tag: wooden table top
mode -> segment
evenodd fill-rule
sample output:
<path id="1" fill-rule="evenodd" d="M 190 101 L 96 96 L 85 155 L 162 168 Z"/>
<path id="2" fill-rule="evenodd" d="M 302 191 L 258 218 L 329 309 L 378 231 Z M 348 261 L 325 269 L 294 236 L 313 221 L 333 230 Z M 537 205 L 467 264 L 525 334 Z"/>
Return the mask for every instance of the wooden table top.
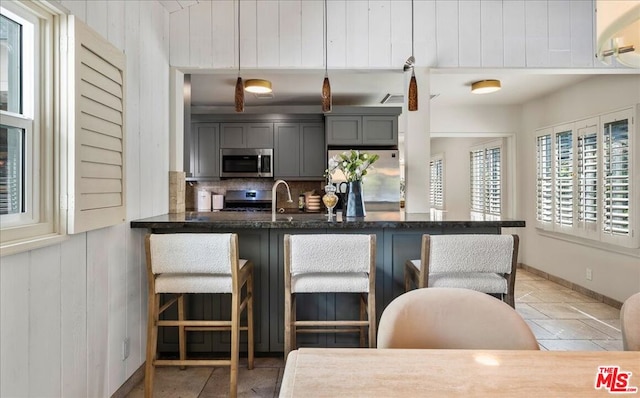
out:
<path id="1" fill-rule="evenodd" d="M 616 380 L 620 382 L 622 372 L 631 372 L 626 387 L 637 387 L 636 394 L 640 394 L 640 352 L 606 351 L 585 352 L 549 351 L 447 350 L 397 349 L 302 348 L 291 353 L 287 361 L 279 397 L 412 397 L 416 396 L 477 397 L 512 397 L 605 396 L 610 394 L 605 385 L 595 388 L 600 367 L 619 367 Z M 604 381 L 612 369 L 604 372 Z M 638 396 L 634 394 L 623 394 L 627 396 Z"/>

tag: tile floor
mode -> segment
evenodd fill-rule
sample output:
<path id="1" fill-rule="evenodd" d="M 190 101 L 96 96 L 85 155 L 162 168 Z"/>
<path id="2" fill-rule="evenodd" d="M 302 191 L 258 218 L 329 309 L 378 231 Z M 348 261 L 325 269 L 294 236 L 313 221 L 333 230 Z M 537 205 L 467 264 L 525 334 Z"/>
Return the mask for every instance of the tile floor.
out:
<path id="1" fill-rule="evenodd" d="M 516 309 L 527 322 L 538 339 L 541 349 L 571 351 L 622 350 L 619 314 L 619 310 L 519 268 L 517 275 L 516 289 Z M 191 398 L 226 397 L 228 392 L 228 368 L 188 368 L 184 371 L 170 367 L 161 367 L 156 369 L 156 380 L 154 394 L 155 398 L 174 397 Z M 246 359 L 240 361 L 238 397 L 277 397 L 283 372 L 284 362 L 281 358 L 256 358 L 255 368 L 249 372 L 246 368 Z M 143 384 L 139 383 L 127 397 L 136 398 L 143 396 Z"/>

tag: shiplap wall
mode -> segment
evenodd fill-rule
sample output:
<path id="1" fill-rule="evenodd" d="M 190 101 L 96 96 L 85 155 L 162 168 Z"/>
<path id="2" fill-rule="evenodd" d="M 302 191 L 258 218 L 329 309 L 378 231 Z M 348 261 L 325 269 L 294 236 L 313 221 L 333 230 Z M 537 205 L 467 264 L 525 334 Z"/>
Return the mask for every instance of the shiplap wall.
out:
<path id="1" fill-rule="evenodd" d="M 594 0 L 414 0 L 414 37 L 416 64 L 420 66 L 440 67 L 598 67 L 603 65 L 594 58 Z M 247 68 L 320 68 L 324 67 L 323 0 L 240 0 L 241 66 Z M 333 68 L 400 68 L 411 53 L 411 0 L 329 0 L 327 16 L 328 66 Z M 176 0 L 163 1 L 170 12 L 170 65 L 181 67 L 238 68 L 238 33 L 237 0 L 201 0 L 180 5 Z"/>
<path id="2" fill-rule="evenodd" d="M 129 228 L 128 222 L 117 226 L 74 235 L 64 243 L 0 259 L 0 397 L 107 397 L 117 390 L 144 361 L 144 345 L 146 341 L 146 282 L 142 249 L 142 231 Z M 127 220 L 165 213 L 168 209 L 168 168 L 169 12 L 156 1 L 98 0 L 65 0 L 60 3 L 126 54 L 127 70 L 126 96 L 127 196 Z M 125 361 L 121 360 L 122 342 L 126 337 L 130 343 L 130 355 Z"/>

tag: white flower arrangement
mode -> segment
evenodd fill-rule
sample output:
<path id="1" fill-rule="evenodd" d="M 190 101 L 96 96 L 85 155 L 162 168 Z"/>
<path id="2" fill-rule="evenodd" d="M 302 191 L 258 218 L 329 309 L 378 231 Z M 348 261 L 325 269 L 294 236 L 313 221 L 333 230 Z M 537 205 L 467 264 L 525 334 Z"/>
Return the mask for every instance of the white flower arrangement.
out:
<path id="1" fill-rule="evenodd" d="M 334 156 L 328 160 L 328 167 L 325 171 L 325 175 L 331 183 L 331 174 L 337 169 L 341 170 L 344 174 L 348 182 L 359 181 L 366 175 L 368 170 L 373 168 L 372 164 L 379 159 L 379 155 L 371 155 L 367 153 L 352 149 L 344 152 L 342 154 Z"/>

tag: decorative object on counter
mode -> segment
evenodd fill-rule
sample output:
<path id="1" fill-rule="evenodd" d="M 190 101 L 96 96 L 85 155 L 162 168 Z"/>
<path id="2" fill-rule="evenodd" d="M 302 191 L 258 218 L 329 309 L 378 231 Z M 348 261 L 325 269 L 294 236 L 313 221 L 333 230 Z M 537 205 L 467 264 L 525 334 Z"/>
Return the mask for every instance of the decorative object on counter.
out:
<path id="1" fill-rule="evenodd" d="M 305 196 L 304 194 L 300 194 L 298 200 L 298 209 L 301 211 L 303 211 L 305 207 Z"/>
<path id="2" fill-rule="evenodd" d="M 415 62 L 414 51 L 414 1 L 412 0 L 411 3 L 411 34 L 412 54 L 406 62 L 404 67 L 404 71 L 408 71 L 410 69 L 412 73 L 411 75 L 408 92 L 408 111 L 418 111 L 418 93 L 417 84 L 414 67 Z"/>
<path id="3" fill-rule="evenodd" d="M 240 0 L 238 0 L 238 76 L 235 88 L 235 112 L 244 112 L 244 85 L 240 74 L 241 64 L 241 50 L 240 46 L 241 41 L 240 36 Z"/>
<path id="4" fill-rule="evenodd" d="M 320 212 L 321 208 L 320 201 L 321 203 L 321 196 L 314 193 L 315 194 L 309 195 L 306 199 L 306 210 L 309 212 Z"/>
<path id="5" fill-rule="evenodd" d="M 400 181 L 400 208 L 403 209 L 404 209 L 405 205 L 405 195 L 406 187 L 404 178 L 401 178 Z"/>
<path id="6" fill-rule="evenodd" d="M 329 184 L 324 187 L 325 193 L 322 198 L 323 203 L 327 207 L 328 217 L 329 222 L 335 221 L 333 219 L 333 208 L 337 205 L 338 197 L 335 193 L 337 189 L 334 185 Z"/>
<path id="7" fill-rule="evenodd" d="M 327 50 L 328 46 L 327 35 L 327 0 L 324 0 L 324 35 L 325 69 L 325 74 L 323 82 L 322 91 L 322 109 L 323 113 L 327 113 L 331 112 L 332 108 L 332 102 L 331 89 L 328 74 L 328 61 Z"/>
<path id="8" fill-rule="evenodd" d="M 371 155 L 365 152 L 351 149 L 329 159 L 328 163 L 329 167 L 325 172 L 328 177 L 329 186 L 331 183 L 331 174 L 337 169 L 342 171 L 348 183 L 348 190 L 346 196 L 346 216 L 350 218 L 353 217 L 364 217 L 366 214 L 362 192 L 362 178 L 367 174 L 368 170 L 379 157 L 378 155 Z"/>
<path id="9" fill-rule="evenodd" d="M 218 211 L 223 209 L 224 207 L 224 196 L 219 194 L 212 194 L 212 210 L 214 211 Z"/>

